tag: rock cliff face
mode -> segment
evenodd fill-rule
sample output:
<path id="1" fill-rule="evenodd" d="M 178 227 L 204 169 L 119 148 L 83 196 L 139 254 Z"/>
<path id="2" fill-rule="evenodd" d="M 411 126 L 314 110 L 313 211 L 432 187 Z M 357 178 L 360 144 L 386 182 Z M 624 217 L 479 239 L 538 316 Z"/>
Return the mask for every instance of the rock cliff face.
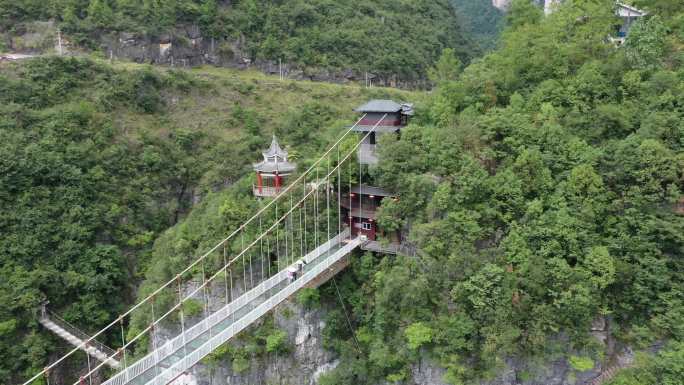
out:
<path id="1" fill-rule="evenodd" d="M 276 326 L 288 333 L 288 343 L 291 351 L 287 354 L 270 354 L 265 358 L 253 359 L 248 370 L 237 374 L 231 367 L 230 362 L 224 362 L 213 370 L 205 366 L 199 366 L 194 372 L 198 379 L 198 384 L 225 385 L 254 385 L 269 384 L 310 385 L 317 384 L 320 376 L 326 372 L 335 368 L 338 363 L 331 352 L 324 349 L 322 345 L 322 330 L 325 326 L 322 311 L 306 311 L 294 303 L 289 302 L 279 306 L 274 315 Z"/>
<path id="2" fill-rule="evenodd" d="M 208 64 L 217 66 L 244 69 L 251 68 L 273 75 L 281 75 L 286 79 L 322 81 L 342 83 L 363 81 L 371 85 L 417 87 L 418 83 L 398 80 L 394 77 L 384 77 L 373 74 L 356 72 L 350 69 L 334 70 L 319 68 L 304 68 L 288 63 L 273 61 L 253 61 L 245 48 L 245 43 L 242 39 L 232 40 L 219 40 L 203 36 L 197 25 L 189 25 L 176 28 L 172 33 L 154 37 L 125 32 L 101 36 L 101 50 L 110 58 L 121 58 L 138 62 L 180 67 L 196 66 Z"/>
<path id="3" fill-rule="evenodd" d="M 173 385 L 252 385 L 280 384 L 287 385 L 315 385 L 322 374 L 335 368 L 338 363 L 333 353 L 323 348 L 322 332 L 325 326 L 325 311 L 320 309 L 314 310 L 306 310 L 290 299 L 277 307 L 273 313 L 274 324 L 277 328 L 287 333 L 288 339 L 286 344 L 289 348 L 287 354 L 268 353 L 264 356 L 255 357 L 250 360 L 248 369 L 238 373 L 233 370 L 231 360 L 225 359 L 213 367 L 202 364 L 196 365 L 188 377 L 181 379 Z M 209 290 L 207 296 L 211 311 L 218 310 L 225 302 L 224 285 L 216 285 Z M 180 333 L 179 325 L 166 325 L 156 331 L 153 342 L 158 346 Z M 196 281 L 187 284 L 184 288 L 185 295 L 192 292 L 199 286 L 200 282 Z M 191 326 L 200 321 L 201 315 L 186 319 L 186 326 Z M 239 285 L 234 285 L 232 294 L 235 298 L 244 292 Z M 264 320 L 249 328 L 243 333 L 249 333 Z M 258 280 L 258 271 L 254 271 L 254 278 Z"/>
<path id="4" fill-rule="evenodd" d="M 335 368 L 340 363 L 334 353 L 325 349 L 323 345 L 323 331 L 325 327 L 326 308 L 315 310 L 306 310 L 293 301 L 287 301 L 275 309 L 273 316 L 275 326 L 287 333 L 289 352 L 282 354 L 273 353 L 252 358 L 247 369 L 236 373 L 230 360 L 226 359 L 212 367 L 202 364 L 196 365 L 191 374 L 173 385 L 316 385 L 323 374 Z M 494 378 L 479 381 L 481 385 L 595 385 L 595 380 L 610 367 L 627 367 L 633 360 L 633 351 L 628 347 L 618 346 L 610 335 L 610 322 L 600 316 L 594 323 L 590 331 L 605 358 L 602 363 L 594 359 L 592 369 L 579 370 L 570 363 L 568 357 L 582 353 L 567 351 L 566 337 L 559 336 L 552 341 L 558 350 L 542 359 L 512 357 L 506 360 L 502 368 Z M 411 377 L 404 385 L 448 385 L 443 378 L 446 370 L 425 352 L 420 359 L 410 367 Z M 210 306 L 216 309 L 224 303 L 223 287 L 219 284 L 208 292 Z M 158 330 L 154 340 L 158 344 L 178 334 L 176 327 Z M 183 289 L 188 293 L 196 288 L 200 282 L 192 282 Z M 199 321 L 200 316 L 188 318 L 187 323 L 191 325 Z M 237 285 L 232 295 L 237 296 L 243 291 Z M 251 328 L 245 332 L 250 333 Z"/>
<path id="5" fill-rule="evenodd" d="M 340 83 L 359 82 L 376 86 L 388 86 L 410 88 L 424 87 L 427 83 L 423 80 L 405 81 L 394 76 L 384 77 L 376 74 L 359 72 L 349 69 L 333 70 L 322 68 L 300 67 L 289 63 L 274 61 L 251 60 L 243 39 L 229 40 L 219 40 L 204 36 L 197 25 L 180 25 L 169 33 L 158 36 L 151 36 L 129 32 L 122 32 L 103 34 L 98 37 L 98 49 L 107 58 L 176 67 L 187 67 L 207 65 L 240 69 L 254 69 L 272 75 L 282 74 L 283 78 L 294 80 L 308 80 Z M 83 48 L 72 45 L 70 37 L 58 32 L 53 22 L 34 22 L 18 25 L 16 34 L 0 34 L 0 52 L 4 45 L 9 51 L 36 54 L 54 53 L 71 54 L 78 54 Z"/>

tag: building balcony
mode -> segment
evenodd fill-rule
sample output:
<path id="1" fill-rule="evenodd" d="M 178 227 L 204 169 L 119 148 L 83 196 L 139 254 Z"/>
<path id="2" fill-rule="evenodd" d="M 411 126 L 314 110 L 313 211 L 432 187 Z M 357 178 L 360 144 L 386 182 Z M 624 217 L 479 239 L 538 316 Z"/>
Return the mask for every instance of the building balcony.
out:
<path id="1" fill-rule="evenodd" d="M 258 197 L 274 197 L 276 196 L 286 188 L 285 186 L 275 187 L 268 186 L 264 186 L 260 187 L 256 185 L 253 185 L 253 194 Z"/>
<path id="2" fill-rule="evenodd" d="M 362 204 L 359 208 L 358 197 L 355 202 L 353 197 L 352 202 L 351 206 L 350 206 L 348 197 L 343 197 L 340 202 L 340 206 L 348 210 L 350 216 L 358 218 L 375 219 L 376 215 L 377 207 L 376 205 L 368 204 Z"/>
<path id="3" fill-rule="evenodd" d="M 375 252 L 387 254 L 402 255 L 411 257 L 417 255 L 417 251 L 415 247 L 411 245 L 403 243 L 385 243 L 378 241 L 368 241 L 361 245 L 362 250 Z"/>
<path id="4" fill-rule="evenodd" d="M 377 146 L 376 144 L 371 144 L 363 143 L 358 147 L 358 152 L 359 162 L 363 164 L 374 165 L 378 163 L 378 159 L 376 154 Z"/>
<path id="5" fill-rule="evenodd" d="M 387 127 L 394 126 L 400 126 L 402 122 L 400 118 L 389 118 L 389 117 L 382 120 L 379 119 L 367 118 L 362 119 L 358 124 L 362 126 L 370 126 L 368 127 L 379 126 Z"/>

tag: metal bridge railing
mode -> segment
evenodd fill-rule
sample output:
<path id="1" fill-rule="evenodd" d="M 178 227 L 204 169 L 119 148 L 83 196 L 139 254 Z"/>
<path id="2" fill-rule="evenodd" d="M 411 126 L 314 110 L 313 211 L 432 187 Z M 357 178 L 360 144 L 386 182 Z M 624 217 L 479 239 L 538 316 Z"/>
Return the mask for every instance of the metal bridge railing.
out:
<path id="1" fill-rule="evenodd" d="M 124 369 L 109 379 L 106 384 L 146 384 L 159 373 L 178 364 L 179 360 L 187 361 L 196 348 L 215 337 L 214 333 L 220 334 L 236 328 L 239 323 L 227 322 L 228 316 L 243 321 L 242 317 L 254 310 L 254 303 L 266 301 L 282 289 L 282 278 L 287 272 L 276 273 L 281 281 L 267 281 L 276 283 L 269 289 L 261 285 L 263 292 L 258 294 L 253 288 L 250 294 L 226 306 L 223 312 L 206 318 L 198 324 L 186 330 L 183 321 L 183 302 L 205 290 L 224 270 L 224 281 L 227 268 L 243 262 L 243 274 L 247 257 L 251 260 L 251 250 L 262 247 L 265 237 L 275 232 L 275 252 L 279 259 L 282 245 L 279 241 L 279 233 L 283 232 L 285 255 L 287 259 L 288 233 L 291 242 L 297 227 L 292 225 L 294 217 L 298 214 L 299 220 L 300 247 L 312 243 L 307 241 L 307 235 L 315 237 L 313 244 L 319 244 L 319 229 L 327 215 L 327 235 L 331 234 L 331 212 L 330 208 L 331 192 L 328 186 L 325 190 L 319 189 L 321 179 L 328 185 L 331 176 L 337 175 L 337 203 L 342 189 L 341 169 L 349 167 L 349 173 L 355 165 L 354 156 L 362 143 L 367 142 L 372 132 L 377 128 L 377 124 L 368 130 L 364 130 L 365 135 L 351 148 L 340 148 L 362 118 L 348 130 L 305 171 L 281 191 L 274 199 L 266 201 L 257 212 L 203 254 L 195 259 L 173 277 L 161 285 L 91 337 L 68 352 L 25 381 L 23 385 L 29 385 L 43 376 L 49 381 L 51 375 L 58 373 L 60 365 L 66 365 L 66 360 L 93 340 L 107 333 L 120 332 L 122 349 L 145 344 L 144 336 L 153 334 L 155 326 L 162 322 L 166 322 L 177 313 L 181 315 L 181 337 L 170 341 L 139 360 L 135 357 L 129 358 L 137 361 L 128 366 L 126 350 L 122 351 Z M 223 268 L 208 278 L 203 276 L 202 284 L 183 297 L 181 288 L 184 278 L 193 275 L 200 267 L 204 275 L 204 264 L 214 256 L 220 255 L 223 248 Z M 154 314 L 154 298 L 164 291 L 174 290 L 178 285 L 179 301 L 157 318 Z M 148 306 L 152 309 L 152 322 L 134 335 L 126 339 L 125 326 L 141 313 L 145 313 Z M 101 363 L 88 371 L 84 376 L 91 380 L 93 375 L 105 364 Z M 363 161 L 359 159 L 359 185 L 361 181 Z M 227 250 L 238 249 L 242 250 L 228 258 Z M 325 192 L 325 206 L 320 196 L 321 192 Z M 301 198 L 297 186 L 303 186 Z M 350 190 L 353 182 L 349 177 L 348 184 Z M 271 243 L 266 241 L 267 250 Z M 338 218 L 341 211 L 338 205 Z M 342 222 L 335 220 L 340 227 Z"/>
<path id="2" fill-rule="evenodd" d="M 106 385 L 148 384 L 153 383 L 167 384 L 155 379 L 161 374 L 166 379 L 179 375 L 213 350 L 260 317 L 290 294 L 282 298 L 282 293 L 287 289 L 295 288 L 293 293 L 314 278 L 332 264 L 348 253 L 362 242 L 356 239 L 341 247 L 342 242 L 349 237 L 349 228 L 321 245 L 304 257 L 308 269 L 304 275 L 293 282 L 288 283 L 287 267 L 261 283 L 174 338 L 126 368 L 104 383 Z M 269 308 L 262 313 L 254 310 L 264 308 L 264 303 Z M 205 348 L 210 341 L 212 345 L 209 351 Z M 175 369 L 180 367 L 184 368 L 179 372 Z M 276 302 L 273 298 L 280 298 Z M 194 362 L 188 366 L 188 362 Z"/>
<path id="3" fill-rule="evenodd" d="M 165 385 L 196 364 L 207 355 L 262 316 L 310 282 L 363 242 L 360 238 L 356 238 L 307 272 L 300 278 L 289 284 L 282 290 L 252 310 L 246 315 L 234 323 L 231 327 L 224 330 L 204 343 L 198 348 L 171 367 L 149 382 L 145 383 L 147 385 Z"/>
<path id="4" fill-rule="evenodd" d="M 48 319 L 75 337 L 83 341 L 87 341 L 89 340 L 88 345 L 93 347 L 110 357 L 114 357 L 116 355 L 116 351 L 100 342 L 91 338 L 91 336 L 82 331 L 65 320 L 53 312 L 45 308 L 41 309 L 41 318 Z"/>

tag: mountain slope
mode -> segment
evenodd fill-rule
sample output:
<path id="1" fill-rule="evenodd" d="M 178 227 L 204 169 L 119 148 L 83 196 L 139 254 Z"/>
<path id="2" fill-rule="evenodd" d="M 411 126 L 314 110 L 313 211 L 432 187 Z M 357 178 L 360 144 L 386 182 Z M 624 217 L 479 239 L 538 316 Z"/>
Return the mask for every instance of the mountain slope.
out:
<path id="1" fill-rule="evenodd" d="M 377 0 L 371 1 L 349 0 L 291 0 L 276 2 L 261 0 L 243 0 L 225 3 L 212 0 L 167 0 L 150 2 L 93 0 L 55 1 L 47 7 L 36 7 L 33 0 L 0 2 L 0 33 L 4 32 L 9 36 L 22 29 L 22 22 L 55 19 L 68 40 L 81 47 L 100 49 L 108 55 L 114 41 L 141 38 L 147 43 L 138 50 L 155 50 L 155 45 L 171 43 L 179 64 L 183 50 L 195 50 L 197 45 L 204 45 L 201 56 L 206 53 L 215 62 L 233 63 L 279 61 L 309 70 L 324 69 L 368 71 L 389 79 L 395 76 L 402 80 L 422 79 L 443 48 L 454 48 L 462 61 L 467 61 L 479 52 L 446 0 Z"/>
<path id="2" fill-rule="evenodd" d="M 486 50 L 494 48 L 503 27 L 503 19 L 504 13 L 492 5 L 492 1 L 486 0 L 450 0 L 450 1 L 463 25 L 463 29 L 478 43 L 480 47 Z"/>
<path id="3" fill-rule="evenodd" d="M 37 325 L 36 311 L 43 299 L 68 321 L 87 330 L 96 330 L 117 317 L 133 300 L 139 279 L 150 263 L 152 244 L 159 234 L 183 218 L 193 204 L 212 191 L 220 190 L 251 174 L 250 162 L 256 161 L 275 131 L 283 144 L 296 144 L 300 154 L 315 154 L 328 139 L 336 135 L 354 114 L 352 108 L 371 97 L 398 97 L 398 91 L 302 82 L 282 81 L 252 72 L 210 68 L 188 71 L 165 71 L 137 65 L 110 65 L 86 59 L 46 57 L 15 64 L 0 64 L 0 233 L 0 336 L 0 375 L 12 384 L 45 366 L 64 343 Z M 102 341 L 116 348 L 120 343 L 120 338 Z M 80 369 L 81 362 L 74 362 L 73 374 Z"/>

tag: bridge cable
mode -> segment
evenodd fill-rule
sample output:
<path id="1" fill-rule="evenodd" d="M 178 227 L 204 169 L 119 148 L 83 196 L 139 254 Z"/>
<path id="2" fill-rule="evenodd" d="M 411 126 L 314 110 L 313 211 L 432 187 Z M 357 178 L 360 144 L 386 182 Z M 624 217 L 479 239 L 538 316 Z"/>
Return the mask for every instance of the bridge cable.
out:
<path id="1" fill-rule="evenodd" d="M 341 176 L 340 171 L 341 167 L 340 160 L 340 150 L 338 145 L 337 148 L 337 182 L 338 186 L 337 186 L 338 216 L 338 234 L 342 233 L 341 228 L 342 223 L 341 208 L 341 202 L 342 204 L 341 195 Z"/>
<path id="2" fill-rule="evenodd" d="M 354 330 L 350 321 L 350 319 L 345 305 L 337 284 L 336 281 L 335 276 L 332 276 L 332 280 L 336 290 L 337 295 L 341 305 L 351 334 L 356 348 L 359 354 L 363 353 L 361 349 Z"/>
<path id="3" fill-rule="evenodd" d="M 89 381 L 89 385 L 92 385 L 92 373 L 90 355 L 88 349 L 89 347 L 87 343 L 86 346 L 86 351 L 87 363 L 89 375 L 88 374 Z"/>
<path id="4" fill-rule="evenodd" d="M 232 267 L 229 271 L 230 277 L 230 296 L 231 304 L 233 301 L 233 293 L 234 291 L 233 286 Z M 236 309 L 233 309 L 232 313 L 231 311 L 231 316 L 232 320 L 231 323 L 234 324 L 235 320 L 235 315 Z"/>
<path id="5" fill-rule="evenodd" d="M 326 200 L 327 234 L 327 239 L 329 240 L 331 239 L 330 234 L 330 185 L 329 181 L 331 180 L 327 176 L 325 185 L 326 191 Z M 327 159 L 327 173 L 329 176 L 330 172 L 330 156 L 328 156 Z"/>
<path id="6" fill-rule="evenodd" d="M 228 271 L 227 256 L 226 245 L 224 244 L 223 250 L 224 272 L 225 295 L 226 305 L 230 304 L 229 300 L 228 277 Z M 232 284 L 232 279 L 231 282 Z"/>
<path id="7" fill-rule="evenodd" d="M 290 214 L 285 222 L 286 246 L 286 266 L 294 262 L 295 253 L 294 250 L 294 235 L 290 233 L 294 230 L 292 230 L 292 215 Z M 293 208 L 293 198 L 290 194 L 290 212 Z M 290 234 L 289 251 L 288 250 L 287 235 Z M 288 224 L 289 221 L 289 226 Z"/>
<path id="8" fill-rule="evenodd" d="M 314 230 L 315 238 L 314 243 L 316 249 L 319 244 L 318 230 L 319 220 L 319 205 L 318 201 L 319 195 L 318 185 L 319 181 L 319 168 L 317 167 L 315 171 L 316 173 L 316 179 L 312 187 L 315 189 L 314 200 Z"/>
<path id="9" fill-rule="evenodd" d="M 362 171 L 361 156 L 357 153 L 358 164 L 359 168 L 359 174 L 358 178 L 359 182 L 359 192 L 358 196 L 359 202 L 359 223 L 360 221 L 359 226 L 360 226 L 358 231 L 357 234 L 360 234 L 361 230 L 364 230 L 362 225 L 363 221 L 363 217 L 362 198 L 363 194 L 362 193 Z"/>
<path id="10" fill-rule="evenodd" d="M 180 315 L 182 334 L 183 352 L 184 356 L 182 359 L 187 360 L 187 345 L 185 337 L 185 325 L 184 314 L 183 303 L 181 283 L 181 275 L 177 275 L 178 279 L 179 305 Z M 125 354 L 125 349 L 124 352 Z"/>
<path id="11" fill-rule="evenodd" d="M 290 245 L 290 253 L 293 264 L 295 261 L 296 256 L 295 231 L 295 226 L 293 222 L 294 211 L 296 208 L 293 203 L 293 195 L 290 195 L 290 209 L 291 213 L 288 216 L 289 223 Z"/>
<path id="12" fill-rule="evenodd" d="M 202 265 L 202 283 L 204 287 L 203 293 L 205 321 L 209 316 L 209 297 L 207 294 L 208 286 L 206 278 L 205 267 L 205 263 L 203 260 Z M 210 327 L 208 329 L 209 333 L 209 337 L 211 340 L 212 336 L 212 328 Z"/>
<path id="13" fill-rule="evenodd" d="M 253 258 L 254 250 L 251 246 L 249 249 L 250 251 L 248 255 L 249 259 L 250 271 L 250 289 L 254 288 L 253 271 L 253 266 L 252 262 Z"/>
<path id="14" fill-rule="evenodd" d="M 270 279 L 271 275 L 271 266 L 272 262 L 271 257 L 271 246 L 270 248 L 271 242 L 271 237 L 269 237 L 266 239 L 267 243 L 267 251 L 268 261 L 267 265 L 268 269 L 268 276 Z"/>
<path id="15" fill-rule="evenodd" d="M 242 255 L 243 275 L 243 289 L 246 294 L 247 291 L 247 282 L 246 267 L 246 263 L 244 255 Z M 242 228 L 241 237 L 241 250 L 243 251 L 245 250 L 244 245 L 244 228 Z"/>
<path id="16" fill-rule="evenodd" d="M 122 346 L 123 359 L 124 363 L 124 371 L 127 367 L 127 365 L 126 346 L 124 333 L 123 322 L 123 316 L 119 316 L 119 321 L 121 330 Z"/>
<path id="17" fill-rule="evenodd" d="M 349 171 L 348 182 L 349 188 L 348 192 L 349 202 L 349 214 L 348 212 L 349 220 L 349 228 L 350 226 L 349 238 L 350 242 L 352 240 L 353 228 L 353 219 L 352 215 L 353 211 L 352 200 L 352 182 L 353 178 L 352 169 L 352 163 L 353 162 L 349 161 Z"/>
<path id="18" fill-rule="evenodd" d="M 307 233 L 308 233 L 307 222 L 306 220 L 308 215 L 306 201 L 305 197 L 307 196 L 306 187 L 306 177 L 304 178 L 303 191 L 303 196 L 302 201 L 303 199 L 304 217 L 304 250 L 306 254 L 308 254 L 308 250 Z M 301 255 L 305 255 L 304 253 Z"/>
<path id="19" fill-rule="evenodd" d="M 299 235 L 300 251 L 300 255 L 305 255 L 304 252 L 304 247 L 303 238 L 304 230 L 305 230 L 302 225 L 302 205 L 300 204 L 298 205 L 299 219 Z"/>
<path id="20" fill-rule="evenodd" d="M 280 272 L 281 270 L 280 263 L 281 265 L 280 259 L 280 255 L 279 234 L 279 228 L 278 213 L 278 205 L 276 202 L 275 209 L 275 218 L 274 223 L 275 227 L 276 247 L 277 266 L 277 271 Z"/>
<path id="21" fill-rule="evenodd" d="M 294 212 L 297 208 L 292 202 L 294 201 L 294 197 L 290 194 L 290 214 L 286 217 L 289 221 L 290 229 L 290 254 L 292 262 L 290 263 L 294 263 L 297 257 L 296 247 L 295 242 L 295 231 L 294 216 Z"/>
<path id="22" fill-rule="evenodd" d="M 304 174 L 296 179 L 293 183 L 278 194 L 275 199 L 262 208 L 244 223 L 249 223 L 262 214 L 275 202 L 277 202 L 278 198 L 288 192 L 292 186 L 293 186 L 312 170 L 320 161 L 326 155 L 336 146 L 344 140 L 353 129 L 364 119 L 367 114 L 363 114 L 336 142 L 336 143 L 325 152 L 322 157 L 315 161 Z M 72 355 L 84 346 L 86 342 L 92 341 L 102 334 L 104 331 L 114 327 L 118 320 L 115 320 L 94 334 L 87 340 L 75 347 L 69 352 L 61 357 L 25 382 L 23 385 L 29 385 L 40 376 L 44 375 L 67 358 Z M 238 228 L 230 234 L 207 252 L 188 265 L 180 274 L 184 274 L 190 271 L 198 262 L 217 250 L 219 246 L 223 245 L 236 235 L 239 230 Z M 141 300 L 125 312 L 122 316 L 127 316 L 137 309 L 150 299 L 152 296 L 157 294 L 175 282 L 175 277 L 159 287 L 153 292 L 145 298 Z"/>
<path id="23" fill-rule="evenodd" d="M 181 283 L 181 275 L 188 271 L 200 261 L 197 260 L 179 274 L 178 273 L 175 279 L 178 283 L 179 287 L 179 303 L 171 308 L 167 313 L 162 316 L 158 322 L 162 319 L 164 319 L 174 311 L 178 308 L 180 309 L 181 319 L 181 325 L 183 330 L 182 337 L 182 341 L 184 345 L 185 362 L 187 362 L 187 349 L 185 337 L 184 326 L 184 316 L 182 304 L 183 304 L 182 291 L 180 287 Z M 278 241 L 278 225 L 283 222 L 287 215 L 291 214 L 292 211 L 290 211 L 281 218 L 276 217 L 275 223 L 268 229 L 266 233 L 260 234 L 257 239 L 250 244 L 249 247 L 253 246 L 271 231 L 276 230 L 276 241 Z M 119 317 L 119 318 L 123 324 L 123 317 L 129 314 L 140 306 L 155 294 L 167 286 L 165 285 L 158 289 L 144 300 L 137 304 L 126 312 L 124 315 Z M 141 336 L 149 331 L 152 325 L 151 326 L 142 331 L 135 336 L 126 344 L 124 344 L 124 348 L 134 342 L 141 337 Z M 72 350 L 72 352 L 62 357 L 54 363 L 49 367 L 44 369 L 41 373 L 44 373 L 57 364 L 62 361 L 68 356 L 72 354 L 76 350 Z M 350 153 L 345 156 L 341 161 L 343 162 L 350 158 L 354 153 L 361 143 L 360 141 L 351 149 Z M 244 255 L 247 251 L 243 248 L 239 255 L 234 258 L 230 260 L 227 266 L 232 264 L 240 258 L 244 259 Z M 89 341 L 91 340 L 100 334 L 105 330 L 113 325 L 113 323 L 106 327 L 89 339 Z M 205 254 L 202 258 L 204 258 L 212 252 L 219 246 L 228 240 L 224 240 L 224 241 L 213 248 L 209 253 Z M 302 199 L 299 203 L 306 202 L 306 198 L 313 193 L 313 191 L 304 195 Z M 366 139 L 377 125 L 380 123 L 378 122 L 362 139 L 362 141 Z M 188 295 L 188 299 L 189 298 L 197 293 L 201 288 L 198 288 Z M 28 384 L 41 374 L 39 373 L 26 383 L 24 385 Z M 211 281 L 217 277 L 218 271 L 208 280 Z M 96 367 L 95 370 L 99 369 L 105 363 L 102 363 Z M 332 151 L 332 147 L 324 154 L 326 155 Z M 314 163 L 317 164 L 321 161 L 322 157 Z M 341 142 L 344 137 L 340 139 L 335 145 Z M 350 188 L 351 190 L 351 182 L 352 178 L 349 179 Z M 84 344 L 83 343 L 77 348 L 81 348 Z M 239 230 L 234 231 L 233 235 L 239 231 Z M 383 120 L 387 114 L 385 114 L 381 120 Z M 351 161 L 350 164 L 350 175 L 351 173 Z M 255 217 L 253 217 L 247 222 L 251 221 Z M 231 287 L 232 285 L 232 275 L 231 277 Z M 288 186 L 287 190 L 292 186 Z M 124 359 L 125 357 L 125 349 L 124 351 Z M 277 248 L 278 253 L 280 248 Z M 312 169 L 310 168 L 307 173 Z M 350 198 L 349 196 L 351 204 L 351 195 Z M 352 126 L 351 130 L 355 126 Z M 263 208 L 262 210 L 259 212 L 263 212 Z M 241 228 L 244 228 L 244 224 Z M 306 221 L 306 216 L 304 218 Z M 128 373 L 127 371 L 125 377 Z M 278 195 L 281 196 L 282 194 Z M 277 203 L 276 206 L 277 209 Z M 232 291 L 231 294 L 232 297 Z"/>
<path id="24" fill-rule="evenodd" d="M 265 277 L 264 279 L 264 264 L 263 245 L 263 237 L 260 241 L 260 252 L 261 272 L 261 277 L 262 281 L 266 279 Z M 259 232 L 261 235 L 262 231 L 262 219 L 263 218 L 259 217 Z"/>
<path id="25" fill-rule="evenodd" d="M 249 247 L 253 246 L 260 240 L 269 232 L 274 230 L 274 229 L 278 230 L 278 226 L 292 211 L 284 214 L 282 218 L 276 219 L 275 223 L 268 229 L 266 233 L 259 235 L 259 238 L 251 243 Z M 350 153 L 346 155 L 341 164 L 349 159 L 354 153 L 361 143 L 359 142 L 352 148 Z M 244 250 L 237 256 L 230 261 L 229 260 L 229 265 L 236 261 L 240 258 L 244 256 L 246 250 L 242 249 Z M 127 343 L 129 344 L 133 343 L 144 333 L 150 328 L 144 330 Z M 298 204 L 305 203 L 307 197 L 311 195 L 313 191 L 312 192 L 305 194 Z M 362 139 L 362 141 L 365 140 L 379 123 L 377 123 Z M 180 303 L 174 307 L 162 317 L 162 319 L 169 315 L 176 307 L 180 307 Z M 188 297 L 195 295 L 200 288 L 196 288 L 192 293 L 190 293 Z M 210 281 L 214 279 L 219 274 L 217 273 L 209 279 Z M 185 343 L 185 336 L 183 333 L 183 343 Z M 352 178 L 349 179 L 350 187 Z M 177 275 L 179 281 L 180 279 L 180 275 L 181 274 Z M 351 172 L 351 160 L 350 162 L 350 174 Z M 100 364 L 97 369 L 104 364 Z M 381 120 L 387 115 L 385 114 Z M 303 218 L 306 219 L 306 216 Z M 351 195 L 350 200 L 351 202 Z M 232 285 L 232 278 L 231 283 Z M 181 309 L 182 312 L 182 306 Z"/>
<path id="26" fill-rule="evenodd" d="M 150 333 L 152 341 L 152 345 L 154 349 L 155 353 L 155 361 L 154 359 L 155 365 L 154 363 L 155 369 L 155 376 L 156 378 L 159 374 L 159 360 L 157 346 L 157 342 L 154 333 L 155 316 L 154 303 L 154 297 L 151 301 L 151 309 L 152 323 L 152 327 Z"/>

